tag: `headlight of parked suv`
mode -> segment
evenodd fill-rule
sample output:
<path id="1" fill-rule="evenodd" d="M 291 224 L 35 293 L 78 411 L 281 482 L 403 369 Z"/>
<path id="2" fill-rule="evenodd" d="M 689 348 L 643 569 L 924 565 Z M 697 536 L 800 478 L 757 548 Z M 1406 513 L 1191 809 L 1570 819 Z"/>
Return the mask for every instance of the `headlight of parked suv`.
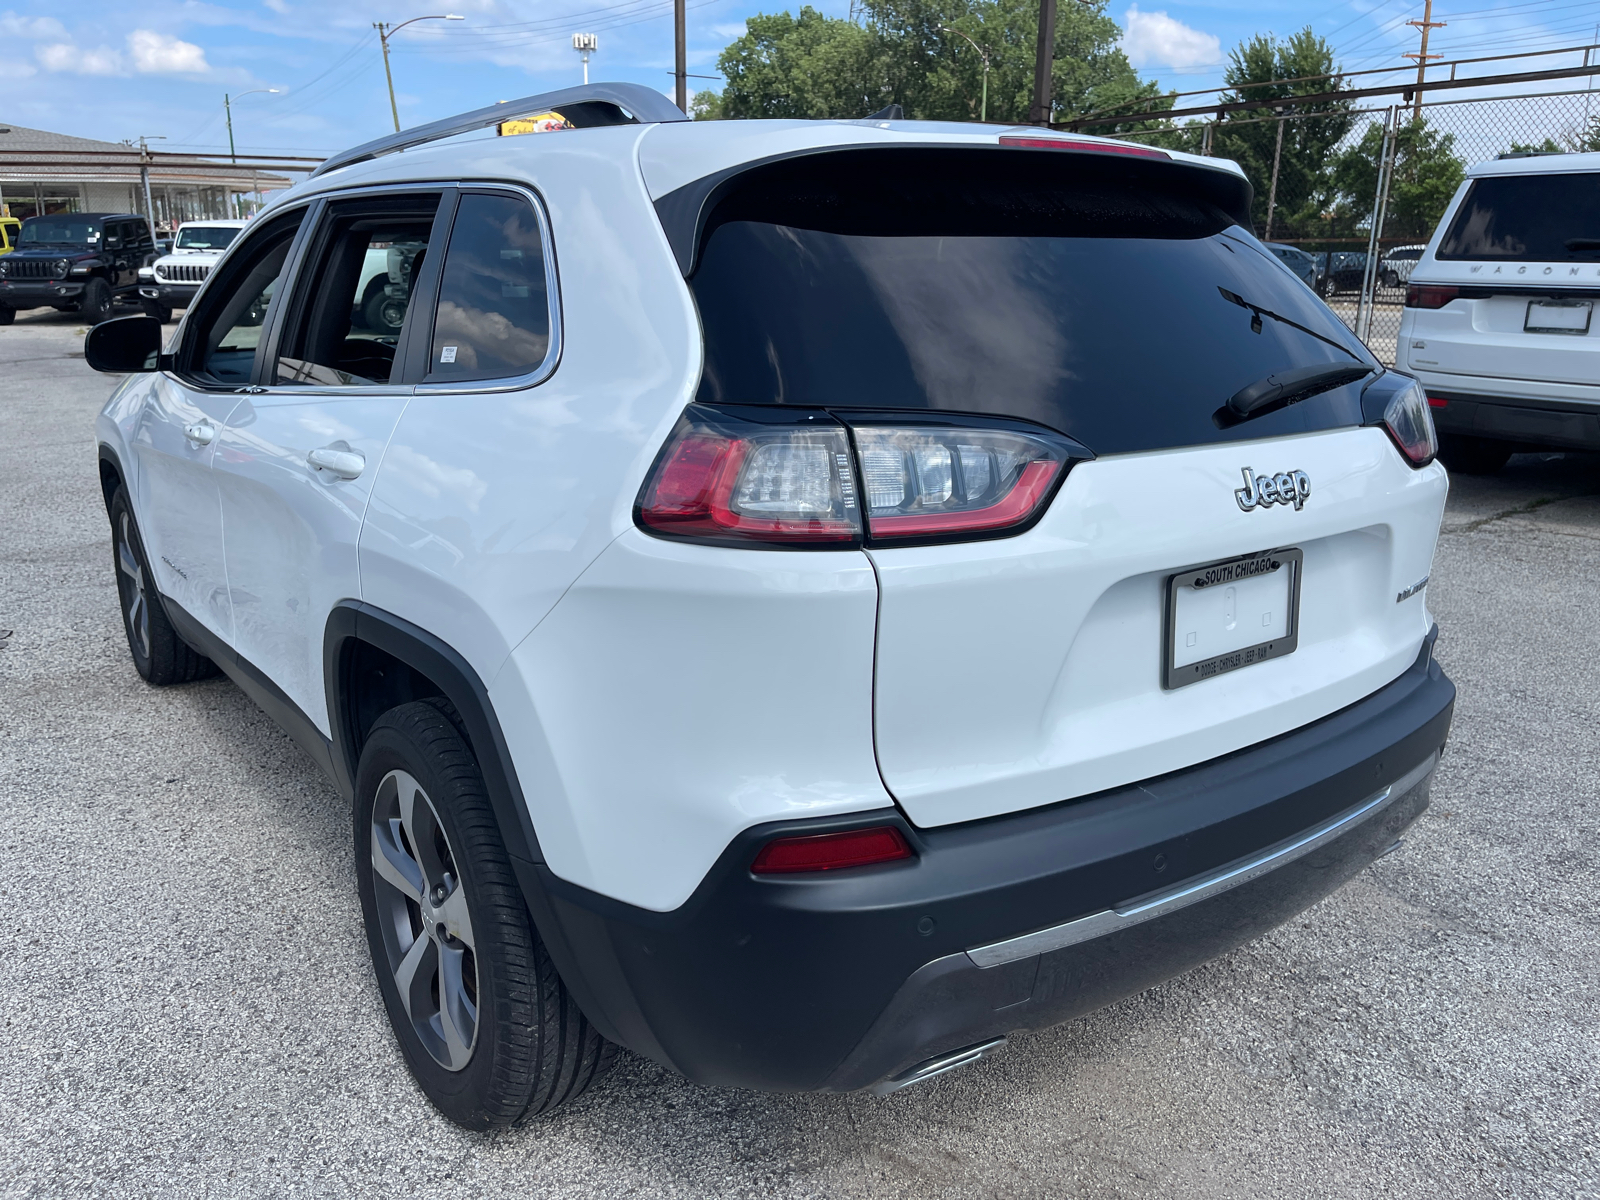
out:
<path id="1" fill-rule="evenodd" d="M 71 265 L 70 260 L 64 259 L 56 261 L 54 265 L 54 272 L 57 277 L 65 277 L 69 272 Z"/>

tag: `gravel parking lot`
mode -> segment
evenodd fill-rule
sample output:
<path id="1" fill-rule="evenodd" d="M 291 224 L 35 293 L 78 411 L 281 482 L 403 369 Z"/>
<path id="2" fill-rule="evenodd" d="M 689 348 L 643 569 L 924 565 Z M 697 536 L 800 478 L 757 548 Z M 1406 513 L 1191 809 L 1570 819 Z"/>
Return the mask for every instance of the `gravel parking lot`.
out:
<path id="1" fill-rule="evenodd" d="M 7 1143 L 4 1196 L 367 1195 L 609 1197 L 1600 1197 L 1600 807 L 1600 636 L 1600 457 L 1519 455 L 1500 477 L 1456 480 L 1428 598 L 1443 630 L 1437 654 L 1460 688 L 1454 733 L 1427 814 L 1401 848 L 1289 926 L 1194 973 L 1061 1029 L 1021 1037 L 995 1058 L 894 1096 L 775 1096 L 695 1087 L 635 1056 L 577 1105 L 511 1133 L 468 1135 L 438 1118 L 411 1083 L 388 1031 L 368 963 L 354 889 L 347 810 L 317 770 L 226 680 L 154 691 L 136 677 L 122 637 L 92 443 L 92 417 L 112 386 L 84 366 L 77 322 L 50 312 L 0 330 L 0 627 L 16 631 L 0 650 L 0 905 L 8 946 L 0 961 L 5 1054 L 0 1059 L 0 1121 Z"/>

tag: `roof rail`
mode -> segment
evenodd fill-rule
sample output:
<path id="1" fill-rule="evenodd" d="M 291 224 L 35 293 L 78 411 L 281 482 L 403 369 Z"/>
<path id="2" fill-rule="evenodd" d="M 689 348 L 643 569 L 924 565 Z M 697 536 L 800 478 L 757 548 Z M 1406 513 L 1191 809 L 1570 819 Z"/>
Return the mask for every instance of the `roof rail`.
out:
<path id="1" fill-rule="evenodd" d="M 482 129 L 522 115 L 558 110 L 574 127 L 587 127 L 684 121 L 690 119 L 661 93 L 638 83 L 594 83 L 488 106 L 383 137 L 329 157 L 309 177 L 314 178 L 340 168 L 445 138 Z"/>

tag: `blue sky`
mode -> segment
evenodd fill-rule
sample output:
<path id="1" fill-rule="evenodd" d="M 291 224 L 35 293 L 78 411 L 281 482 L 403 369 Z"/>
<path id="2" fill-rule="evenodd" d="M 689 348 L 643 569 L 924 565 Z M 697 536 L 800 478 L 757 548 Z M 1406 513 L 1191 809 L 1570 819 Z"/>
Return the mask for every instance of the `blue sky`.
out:
<path id="1" fill-rule="evenodd" d="M 671 0 L 444 0 L 451 8 L 431 8 L 411 0 L 145 0 L 138 3 L 0 1 L 0 121 L 109 140 L 164 135 L 170 148 L 226 150 L 222 96 L 276 87 L 235 101 L 234 124 L 239 152 L 325 152 L 360 142 L 392 128 L 374 20 L 397 22 L 428 12 L 458 12 L 462 22 L 424 21 L 400 33 L 390 45 L 403 125 L 582 81 L 580 62 L 569 41 L 574 32 L 597 32 L 601 48 L 591 67 L 592 78 L 631 80 L 671 91 Z M 1258 32 L 1289 33 L 1308 23 L 1335 43 L 1346 69 L 1398 65 L 1417 37 L 1404 21 L 1421 15 L 1421 0 L 1368 0 L 1299 4 L 1275 0 L 1114 0 L 1110 12 L 1126 30 L 1124 46 L 1143 74 L 1181 91 L 1215 84 L 1229 47 Z M 1452 58 L 1588 43 L 1600 21 L 1600 0 L 1437 0 L 1435 48 Z M 719 51 L 742 31 L 745 17 L 789 6 L 776 0 L 688 0 L 690 72 L 712 74 Z M 849 0 L 820 0 L 815 7 L 845 16 Z M 695 79 L 691 87 L 718 87 L 716 80 Z"/>

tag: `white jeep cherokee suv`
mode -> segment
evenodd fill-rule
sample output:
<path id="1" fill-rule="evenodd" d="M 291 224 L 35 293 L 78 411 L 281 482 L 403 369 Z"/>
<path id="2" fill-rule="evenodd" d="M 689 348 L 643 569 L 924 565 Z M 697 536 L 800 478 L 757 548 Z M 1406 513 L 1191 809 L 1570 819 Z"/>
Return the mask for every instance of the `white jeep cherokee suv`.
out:
<path id="1" fill-rule="evenodd" d="M 880 120 L 691 123 L 648 88 L 598 85 L 517 102 L 523 112 L 561 111 L 576 130 L 527 137 L 443 140 L 505 120 L 499 105 L 340 154 L 256 219 L 216 268 L 167 348 L 149 317 L 110 322 L 88 335 L 91 365 L 127 372 L 97 426 L 130 650 L 146 680 L 173 684 L 221 668 L 283 725 L 353 801 L 359 885 L 378 980 L 404 1057 L 432 1102 L 467 1127 L 511 1122 L 578 1094 L 624 1045 L 703 1083 L 775 1090 L 894 1090 L 1178 974 L 1297 914 L 1389 848 L 1423 809 L 1454 706 L 1423 597 L 1447 488 L 1420 389 L 1381 366 L 1246 229 L 1251 188 L 1233 164 L 1035 129 Z M 351 323 L 369 249 L 418 242 L 397 334 Z"/>
<path id="2" fill-rule="evenodd" d="M 1397 364 L 1424 384 L 1442 442 L 1442 455 L 1453 471 L 1496 472 L 1516 450 L 1600 450 L 1600 325 L 1592 320 L 1600 292 L 1600 153 L 1509 157 L 1471 167 L 1410 277 L 1397 345 Z"/>
<path id="3" fill-rule="evenodd" d="M 241 220 L 202 220 L 183 223 L 178 229 L 171 252 L 139 271 L 139 291 L 145 311 L 165 323 L 171 319 L 173 309 L 187 307 L 225 250 L 248 222 Z"/>

